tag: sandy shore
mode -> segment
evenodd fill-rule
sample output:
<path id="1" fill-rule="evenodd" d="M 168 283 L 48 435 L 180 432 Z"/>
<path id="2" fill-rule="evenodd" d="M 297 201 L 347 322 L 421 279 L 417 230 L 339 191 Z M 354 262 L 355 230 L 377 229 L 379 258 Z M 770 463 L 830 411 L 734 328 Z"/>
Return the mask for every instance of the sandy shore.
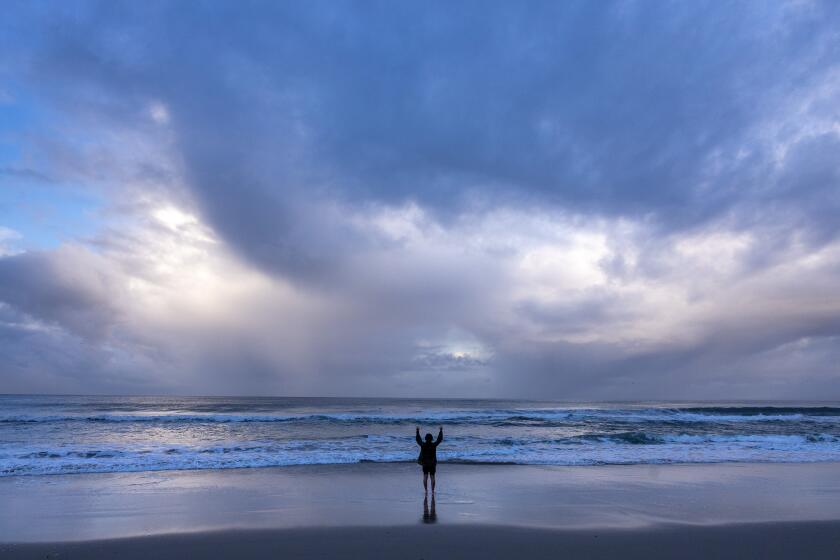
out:
<path id="1" fill-rule="evenodd" d="M 182 471 L 1 478 L 0 484 L 0 558 L 264 558 L 269 557 L 318 558 L 353 557 L 456 558 L 509 558 L 515 554 L 529 558 L 585 557 L 662 558 L 840 558 L 840 463 L 814 464 L 744 464 L 583 467 L 548 467 L 441 465 L 436 503 L 425 502 L 416 465 L 377 464 L 214 471 Z"/>
<path id="2" fill-rule="evenodd" d="M 626 560 L 660 558 L 703 559 L 836 559 L 840 550 L 840 522 L 811 522 L 806 523 L 745 524 L 710 526 L 663 526 L 641 529 L 601 529 L 557 530 L 473 525 L 287 529 L 252 531 L 232 531 L 141 537 L 101 541 L 0 545 L 0 555 L 11 560 L 61 558 L 98 560 L 108 558 L 130 560 L 203 558 L 240 560 L 274 558 L 319 559 L 325 558 L 482 559 L 521 558 L 535 559 L 580 558 L 594 559 L 621 558 Z"/>

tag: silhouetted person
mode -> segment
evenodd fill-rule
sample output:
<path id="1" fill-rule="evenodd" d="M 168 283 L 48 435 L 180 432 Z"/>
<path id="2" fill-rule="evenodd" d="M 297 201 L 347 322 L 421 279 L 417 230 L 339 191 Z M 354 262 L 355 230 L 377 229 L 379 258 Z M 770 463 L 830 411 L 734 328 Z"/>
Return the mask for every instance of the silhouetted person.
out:
<path id="1" fill-rule="evenodd" d="M 431 524 L 431 523 L 435 523 L 437 519 L 435 505 L 435 497 L 433 492 L 431 504 L 431 510 L 429 510 L 428 503 L 428 496 L 424 497 L 423 512 L 423 522 Z"/>
<path id="2" fill-rule="evenodd" d="M 433 437 L 431 433 L 425 434 L 425 441 L 421 440 L 419 426 L 416 429 L 416 442 L 421 448 L 418 459 L 418 463 L 422 466 L 424 490 L 427 494 L 428 490 L 427 480 L 431 476 L 433 495 L 435 491 L 435 478 L 437 458 L 436 457 L 436 449 L 443 439 L 442 427 L 440 427 L 437 439 L 433 441 Z"/>

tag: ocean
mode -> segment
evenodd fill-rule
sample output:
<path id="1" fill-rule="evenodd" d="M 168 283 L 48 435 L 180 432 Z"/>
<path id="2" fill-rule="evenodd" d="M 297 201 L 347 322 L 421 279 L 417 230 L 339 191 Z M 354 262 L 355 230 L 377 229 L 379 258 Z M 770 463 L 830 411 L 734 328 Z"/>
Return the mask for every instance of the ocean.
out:
<path id="1" fill-rule="evenodd" d="M 445 439 L 438 452 L 440 462 L 563 465 L 840 461 L 840 405 L 812 403 L 587 403 L 581 404 L 521 401 L 294 398 L 60 396 L 26 396 L 0 395 L 0 476 L 257 467 L 370 462 L 412 462 L 417 457 L 414 429 L 419 424 L 422 435 L 443 426 Z"/>

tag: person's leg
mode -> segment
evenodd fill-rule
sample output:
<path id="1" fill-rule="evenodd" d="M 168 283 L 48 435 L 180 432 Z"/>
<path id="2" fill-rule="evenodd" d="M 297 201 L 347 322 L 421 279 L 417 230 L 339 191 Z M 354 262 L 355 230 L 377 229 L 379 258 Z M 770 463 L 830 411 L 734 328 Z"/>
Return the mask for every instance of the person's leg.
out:
<path id="1" fill-rule="evenodd" d="M 432 490 L 434 496 L 435 490 L 435 474 L 433 473 L 430 474 L 432 485 Z"/>
<path id="2" fill-rule="evenodd" d="M 424 491 L 427 492 L 428 492 L 428 485 L 427 487 L 428 476 L 429 476 L 427 472 L 424 472 L 423 475 L 423 481 Z"/>

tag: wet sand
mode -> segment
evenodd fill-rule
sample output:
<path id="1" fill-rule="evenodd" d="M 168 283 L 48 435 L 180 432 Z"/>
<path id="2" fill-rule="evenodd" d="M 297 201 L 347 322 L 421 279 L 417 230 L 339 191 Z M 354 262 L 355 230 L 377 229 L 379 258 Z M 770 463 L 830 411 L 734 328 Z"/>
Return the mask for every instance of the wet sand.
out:
<path id="1" fill-rule="evenodd" d="M 202 558 L 240 560 L 274 558 L 318 559 L 329 558 L 462 559 L 526 558 L 531 559 L 583 558 L 592 559 L 620 558 L 625 559 L 677 558 L 686 559 L 836 559 L 840 550 L 840 522 L 805 522 L 799 523 L 750 524 L 706 526 L 662 526 L 632 529 L 539 529 L 485 525 L 308 528 L 251 531 L 243 530 L 141 537 L 114 540 L 68 543 L 0 545 L 2 558 L 19 559 L 69 558 L 96 560 L 110 558 L 130 560 Z"/>
<path id="2" fill-rule="evenodd" d="M 430 501 L 425 503 L 417 465 L 374 464 L 239 470 L 12 477 L 0 479 L 0 558 L 256 558 L 277 557 L 314 558 L 359 557 L 452 558 L 569 557 L 682 558 L 840 558 L 840 463 L 815 464 L 744 464 L 576 467 L 441 465 L 434 513 Z"/>

